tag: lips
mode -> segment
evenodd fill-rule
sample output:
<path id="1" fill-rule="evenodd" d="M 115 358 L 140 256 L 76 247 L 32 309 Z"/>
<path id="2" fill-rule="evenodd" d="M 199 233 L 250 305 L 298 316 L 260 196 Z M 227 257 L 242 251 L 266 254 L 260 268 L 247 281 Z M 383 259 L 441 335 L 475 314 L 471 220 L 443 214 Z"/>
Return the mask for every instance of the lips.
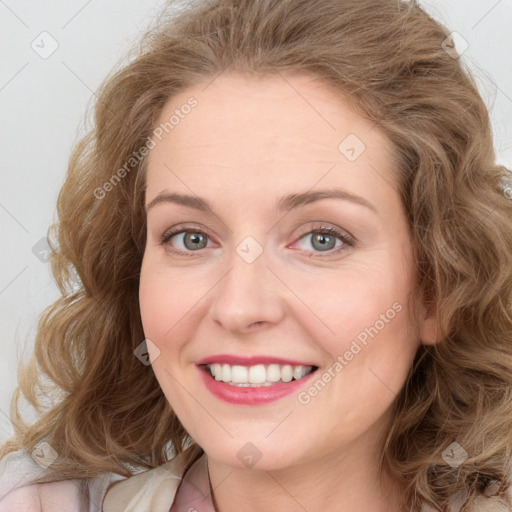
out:
<path id="1" fill-rule="evenodd" d="M 315 373 L 314 370 L 298 380 L 294 380 L 287 382 L 277 382 L 262 386 L 256 387 L 237 386 L 221 381 L 217 381 L 208 371 L 204 371 L 207 366 L 201 364 L 197 366 L 201 380 L 213 396 L 229 404 L 234 405 L 255 406 L 268 404 L 279 400 L 299 392 L 314 378 Z M 275 357 L 270 359 L 275 362 Z"/>
<path id="2" fill-rule="evenodd" d="M 251 366 L 259 364 L 273 364 L 297 366 L 310 366 L 317 367 L 314 363 L 269 356 L 260 356 L 244 357 L 226 354 L 219 354 L 221 355 L 208 356 L 200 360 L 195 364 L 202 365 L 219 363 L 221 364 L 225 363 L 230 365 Z"/>

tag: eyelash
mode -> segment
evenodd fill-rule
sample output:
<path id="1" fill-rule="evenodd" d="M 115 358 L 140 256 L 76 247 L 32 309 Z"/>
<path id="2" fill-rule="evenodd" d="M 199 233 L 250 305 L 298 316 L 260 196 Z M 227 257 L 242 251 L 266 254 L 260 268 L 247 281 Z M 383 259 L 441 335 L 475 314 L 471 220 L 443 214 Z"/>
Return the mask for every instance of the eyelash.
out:
<path id="1" fill-rule="evenodd" d="M 337 248 L 326 251 L 327 256 L 320 255 L 322 251 L 311 251 L 315 253 L 319 253 L 319 257 L 322 258 L 333 256 L 347 249 L 347 247 L 355 247 L 355 240 L 345 233 L 334 227 L 321 226 L 305 232 L 297 238 L 297 241 L 305 237 L 305 236 L 317 233 L 324 233 L 332 235 L 340 239 L 343 243 L 343 245 Z M 203 235 L 209 237 L 207 233 L 201 229 L 188 226 L 185 228 L 182 226 L 177 226 L 170 231 L 166 231 L 160 238 L 160 245 L 167 245 L 166 249 L 172 253 L 191 257 L 200 251 L 185 251 L 177 250 L 167 244 L 174 235 L 185 233 L 194 233 Z"/>

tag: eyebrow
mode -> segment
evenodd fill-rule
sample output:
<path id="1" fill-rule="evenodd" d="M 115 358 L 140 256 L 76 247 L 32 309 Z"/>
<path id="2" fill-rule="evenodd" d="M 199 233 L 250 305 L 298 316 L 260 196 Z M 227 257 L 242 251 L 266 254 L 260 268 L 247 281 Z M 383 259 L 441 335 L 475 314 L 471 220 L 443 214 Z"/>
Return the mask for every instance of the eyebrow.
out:
<path id="1" fill-rule="evenodd" d="M 339 199 L 346 200 L 365 207 L 378 214 L 377 209 L 368 201 L 362 197 L 353 194 L 343 189 L 325 189 L 327 190 L 310 191 L 290 194 L 279 199 L 276 203 L 276 209 L 281 212 L 287 212 L 293 209 L 324 199 Z M 213 213 L 213 209 L 205 199 L 195 196 L 183 194 L 162 192 L 153 199 L 146 207 L 146 211 L 161 203 L 172 203 L 199 210 L 199 211 Z"/>

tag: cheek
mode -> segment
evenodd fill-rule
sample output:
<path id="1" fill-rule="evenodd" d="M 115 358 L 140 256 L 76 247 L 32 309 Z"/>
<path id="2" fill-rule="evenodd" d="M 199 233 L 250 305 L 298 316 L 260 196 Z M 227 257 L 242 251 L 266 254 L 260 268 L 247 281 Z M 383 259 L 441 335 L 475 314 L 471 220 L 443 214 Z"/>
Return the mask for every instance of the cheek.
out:
<path id="1" fill-rule="evenodd" d="M 168 276 L 159 272 L 149 263 L 145 262 L 142 266 L 140 279 L 139 292 L 139 299 L 141 318 L 145 336 L 160 345 L 166 334 L 174 325 L 183 306 L 183 300 L 177 300 L 182 295 L 175 285 L 170 286 L 171 281 Z"/>
<path id="2" fill-rule="evenodd" d="M 333 373 L 345 376 L 339 382 L 346 378 L 350 382 L 359 382 L 359 398 L 363 400 L 366 392 L 376 396 L 389 388 L 397 391 L 406 375 L 417 347 L 410 323 L 409 298 L 411 283 L 409 274 L 403 266 L 384 261 L 380 264 L 354 266 L 349 271 L 332 274 L 330 279 L 320 278 L 316 280 L 316 287 L 310 284 L 301 288 L 307 295 L 303 296 L 305 303 L 313 305 L 315 316 L 302 317 L 303 327 L 313 335 L 316 342 L 331 359 L 340 363 Z M 379 375 L 386 384 L 385 387 L 375 375 Z M 376 394 L 374 386 L 379 390 Z"/>
<path id="3" fill-rule="evenodd" d="M 161 351 L 175 351 L 182 345 L 181 340 L 188 340 L 191 331 L 205 313 L 204 306 L 206 302 L 205 297 L 212 284 L 204 273 L 200 273 L 192 269 L 176 268 L 172 269 L 151 261 L 149 257 L 143 263 L 141 270 L 139 289 L 139 299 L 141 318 L 145 336 L 158 345 Z"/>
<path id="4" fill-rule="evenodd" d="M 164 393 L 171 404 L 179 390 L 175 385 L 175 380 L 169 376 L 175 373 L 174 367 L 179 363 L 182 346 L 180 339 L 186 339 L 186 333 L 182 332 L 185 323 L 178 321 L 185 315 L 182 295 L 174 287 L 170 287 L 168 279 L 146 267 L 142 269 L 141 273 L 139 291 L 139 298 L 141 319 L 145 337 L 153 342 L 147 347 L 153 346 L 152 365 L 153 371 Z"/>
<path id="5" fill-rule="evenodd" d="M 141 273 L 139 288 L 139 301 L 142 324 L 144 329 L 145 336 L 150 339 L 157 338 L 156 334 L 158 333 L 162 317 L 162 304 L 165 303 L 165 296 L 163 296 L 161 288 L 156 280 L 148 272 L 143 270 Z"/>
<path id="6" fill-rule="evenodd" d="M 300 282 L 296 279 L 296 289 L 300 290 L 300 298 L 302 302 L 310 307 L 310 314 L 298 316 L 324 338 L 326 334 L 338 344 L 348 342 L 362 331 L 365 327 L 369 327 L 379 320 L 381 314 L 388 312 L 388 318 L 398 318 L 395 310 L 405 308 L 408 289 L 404 274 L 395 271 L 386 264 L 356 264 L 338 271 L 314 275 L 302 276 Z M 394 303 L 398 303 L 402 306 L 396 306 L 393 310 Z"/>

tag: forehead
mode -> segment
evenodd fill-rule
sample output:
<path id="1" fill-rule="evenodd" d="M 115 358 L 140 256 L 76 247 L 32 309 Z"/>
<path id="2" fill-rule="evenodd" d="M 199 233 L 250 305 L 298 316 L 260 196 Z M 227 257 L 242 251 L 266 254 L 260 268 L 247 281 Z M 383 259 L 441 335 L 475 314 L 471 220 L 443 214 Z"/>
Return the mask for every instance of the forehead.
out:
<path id="1" fill-rule="evenodd" d="M 248 193 L 261 189 L 289 190 L 293 183 L 296 188 L 311 189 L 320 178 L 323 186 L 337 186 L 343 184 L 357 193 L 368 193 L 384 181 L 391 187 L 393 182 L 393 158 L 391 144 L 372 122 L 363 118 L 352 108 L 344 96 L 316 77 L 296 73 L 261 77 L 236 74 L 222 74 L 214 80 L 188 88 L 169 100 L 162 111 L 155 127 L 167 125 L 148 158 L 148 195 L 169 187 L 184 188 L 183 177 L 191 188 L 208 186 L 215 192 L 222 193 L 222 185 L 228 184 Z M 192 96 L 198 104 L 192 109 L 182 109 Z M 169 119 L 174 115 L 180 121 L 169 129 Z"/>

